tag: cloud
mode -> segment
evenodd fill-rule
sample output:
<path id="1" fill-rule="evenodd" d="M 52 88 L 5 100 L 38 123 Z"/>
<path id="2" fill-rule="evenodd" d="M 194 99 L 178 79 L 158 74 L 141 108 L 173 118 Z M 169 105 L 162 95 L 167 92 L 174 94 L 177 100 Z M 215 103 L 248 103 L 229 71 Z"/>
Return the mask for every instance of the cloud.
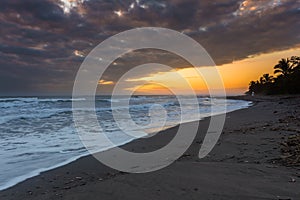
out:
<path id="1" fill-rule="evenodd" d="M 244 0 L 244 1 L 240 3 L 240 5 L 239 9 L 233 14 L 237 16 L 247 15 L 252 13 L 257 14 L 262 14 L 267 11 L 275 8 L 282 5 L 283 1 L 286 2 L 288 1 L 286 0 L 248 0 Z"/>
<path id="2" fill-rule="evenodd" d="M 112 81 L 107 81 L 102 79 L 97 83 L 100 85 L 111 85 L 115 83 Z"/>
<path id="3" fill-rule="evenodd" d="M 6 86 L 0 86 L 0 94 L 14 91 L 19 92 L 23 85 L 23 91 L 30 93 L 34 92 L 41 93 L 45 91 L 52 92 L 71 92 L 74 78 L 79 67 L 84 58 L 94 47 L 107 38 L 122 31 L 137 27 L 150 26 L 164 27 L 176 30 L 187 34 L 202 44 L 211 55 L 217 64 L 224 64 L 236 60 L 245 58 L 250 55 L 287 49 L 299 45 L 300 19 L 299 2 L 287 0 L 217 0 L 213 1 L 207 0 L 200 1 L 196 0 L 129 0 L 119 1 L 97 0 L 1 0 L 0 5 L 0 59 L 1 83 L 6 82 Z M 175 67 L 186 67 L 187 63 L 173 55 L 163 52 L 152 51 L 142 52 L 137 51 L 117 60 L 117 65 L 109 68 L 103 78 L 115 82 L 124 73 L 136 65 L 157 60 Z M 147 69 L 143 75 L 157 72 L 153 69 Z M 135 76 L 142 76 L 140 73 Z"/>
<path id="4" fill-rule="evenodd" d="M 31 20 L 38 20 L 55 21 L 59 21 L 64 20 L 65 16 L 61 8 L 56 4 L 50 1 L 26 0 L 27 1 L 9 0 L 2 0 L 0 4 L 0 10 L 3 12 L 10 12 L 12 11 L 17 13 L 21 16 L 25 14 L 28 18 L 31 18 Z"/>

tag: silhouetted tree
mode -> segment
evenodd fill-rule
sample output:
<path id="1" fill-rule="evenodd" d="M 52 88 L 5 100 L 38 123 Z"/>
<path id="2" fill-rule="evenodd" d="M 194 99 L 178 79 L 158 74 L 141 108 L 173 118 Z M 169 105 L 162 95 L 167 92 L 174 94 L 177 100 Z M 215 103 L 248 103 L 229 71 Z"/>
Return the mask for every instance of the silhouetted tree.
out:
<path id="1" fill-rule="evenodd" d="M 274 70 L 274 74 L 276 74 L 280 73 L 284 76 L 286 76 L 290 74 L 293 70 L 293 65 L 294 65 L 292 61 L 288 58 L 286 59 L 281 59 L 278 63 L 278 64 L 274 66 L 275 72 Z"/>
<path id="2" fill-rule="evenodd" d="M 265 74 L 261 77 L 260 77 L 259 81 L 251 81 L 249 85 L 249 90 L 246 94 L 251 94 L 252 92 L 260 94 L 300 94 L 300 57 L 298 56 L 292 56 L 291 58 L 283 59 L 280 60 L 277 65 L 274 66 L 274 74 L 280 74 L 275 77 L 269 75 L 271 74 Z"/>
<path id="3" fill-rule="evenodd" d="M 300 70 L 300 57 L 296 56 L 292 56 L 291 59 L 292 64 L 293 62 L 293 70 L 295 71 L 296 70 Z"/>
<path id="4" fill-rule="evenodd" d="M 273 76 L 271 76 L 268 74 L 264 74 L 262 77 L 264 83 L 272 83 L 273 79 Z"/>

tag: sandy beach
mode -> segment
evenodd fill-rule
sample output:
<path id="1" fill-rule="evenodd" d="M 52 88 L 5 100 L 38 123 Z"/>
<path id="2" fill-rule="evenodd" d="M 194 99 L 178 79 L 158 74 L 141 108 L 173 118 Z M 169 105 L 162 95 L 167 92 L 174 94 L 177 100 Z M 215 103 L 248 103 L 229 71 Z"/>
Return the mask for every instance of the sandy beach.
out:
<path id="1" fill-rule="evenodd" d="M 300 166 L 296 163 L 289 165 L 282 158 L 281 145 L 290 136 L 300 134 L 300 96 L 256 97 L 242 96 L 233 98 L 253 101 L 253 107 L 236 111 L 227 114 L 224 130 L 218 143 L 210 154 L 205 158 L 200 160 L 197 155 L 210 119 L 201 120 L 197 136 L 192 145 L 182 157 L 168 167 L 158 171 L 142 174 L 130 174 L 117 171 L 103 165 L 91 156 L 87 156 L 62 167 L 49 171 L 20 183 L 13 187 L 0 192 L 0 199 L 7 200 L 29 199 L 33 200 L 64 199 L 69 200 L 80 199 L 150 199 L 185 199 L 189 200 L 193 199 L 228 200 L 241 199 L 248 200 L 259 199 L 264 200 L 268 199 L 279 200 L 300 199 Z M 162 147 L 170 141 L 178 127 L 174 127 L 159 133 L 150 139 L 140 139 L 127 144 L 122 148 L 135 152 L 147 152 Z"/>

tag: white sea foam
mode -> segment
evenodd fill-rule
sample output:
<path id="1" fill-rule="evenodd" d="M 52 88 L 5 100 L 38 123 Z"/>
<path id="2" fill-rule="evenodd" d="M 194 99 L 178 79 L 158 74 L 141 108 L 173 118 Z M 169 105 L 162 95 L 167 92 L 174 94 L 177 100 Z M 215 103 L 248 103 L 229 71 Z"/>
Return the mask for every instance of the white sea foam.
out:
<path id="1" fill-rule="evenodd" d="M 76 133 L 72 119 L 72 111 L 71 107 L 72 101 L 86 101 L 85 98 L 72 99 L 70 98 L 25 98 L 0 98 L 0 129 L 0 190 L 8 188 L 31 177 L 38 175 L 42 172 L 64 165 L 88 154 Z M 214 98 L 199 98 L 200 111 L 188 109 L 183 113 L 185 121 L 181 120 L 179 104 L 174 97 L 164 96 L 140 96 L 131 98 L 130 111 L 133 120 L 140 125 L 147 125 L 149 122 L 149 108 L 155 104 L 160 104 L 163 108 L 167 110 L 167 122 L 165 128 L 171 127 L 184 122 L 199 120 L 195 118 L 196 112 L 200 112 L 201 118 L 222 113 L 249 107 L 251 102 L 232 100 L 225 100 Z M 114 142 L 115 146 L 123 145 L 136 138 L 130 137 L 119 130 L 117 124 L 112 121 L 110 102 L 119 102 L 123 101 L 122 97 L 112 100 L 107 97 L 98 97 L 96 100 L 96 110 L 100 125 L 108 137 Z M 114 147 L 101 144 L 92 148 L 94 152 L 102 151 Z M 90 129 L 92 134 L 97 137 L 94 125 L 86 124 Z M 152 124 L 148 131 L 153 132 L 158 131 L 156 125 Z M 186 97 L 184 104 L 188 108 L 191 101 Z M 125 106 L 120 106 L 115 108 L 121 113 Z M 80 111 L 85 112 L 90 112 L 83 107 Z M 225 102 L 227 110 L 222 109 Z M 137 131 L 129 127 L 129 131 Z M 212 112 L 210 105 L 213 105 L 213 114 Z M 126 119 L 122 120 L 126 123 Z"/>

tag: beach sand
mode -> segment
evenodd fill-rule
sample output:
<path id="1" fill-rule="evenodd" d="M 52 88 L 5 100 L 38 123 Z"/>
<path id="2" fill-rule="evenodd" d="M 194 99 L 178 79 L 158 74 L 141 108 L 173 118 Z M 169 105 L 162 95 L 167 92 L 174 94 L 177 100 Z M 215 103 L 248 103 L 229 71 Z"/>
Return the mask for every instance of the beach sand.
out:
<path id="1" fill-rule="evenodd" d="M 50 199 L 84 200 L 91 199 L 128 199 L 132 200 L 149 199 L 157 200 L 162 199 L 185 199 L 189 200 L 193 199 L 228 200 L 241 199 L 245 200 L 262 199 L 300 199 L 300 166 L 286 166 L 281 160 L 281 143 L 291 135 L 300 134 L 300 97 L 285 96 L 277 97 L 257 97 L 231 97 L 233 98 L 251 100 L 255 103 L 252 107 L 232 112 L 227 114 L 224 130 L 218 143 L 210 154 L 206 158 L 199 160 L 198 155 L 200 146 L 209 122 L 209 118 L 201 121 L 197 136 L 191 146 L 183 156 L 168 167 L 158 171 L 142 174 L 132 174 L 119 172 L 103 165 L 91 156 L 87 156 L 62 167 L 49 171 L 20 183 L 13 187 L 0 192 L 0 199 L 6 200 L 29 199 L 35 200 Z M 164 131 L 148 139 L 138 139 L 122 147 L 133 152 L 145 152 L 160 148 L 170 141 L 178 128 L 176 127 Z"/>

